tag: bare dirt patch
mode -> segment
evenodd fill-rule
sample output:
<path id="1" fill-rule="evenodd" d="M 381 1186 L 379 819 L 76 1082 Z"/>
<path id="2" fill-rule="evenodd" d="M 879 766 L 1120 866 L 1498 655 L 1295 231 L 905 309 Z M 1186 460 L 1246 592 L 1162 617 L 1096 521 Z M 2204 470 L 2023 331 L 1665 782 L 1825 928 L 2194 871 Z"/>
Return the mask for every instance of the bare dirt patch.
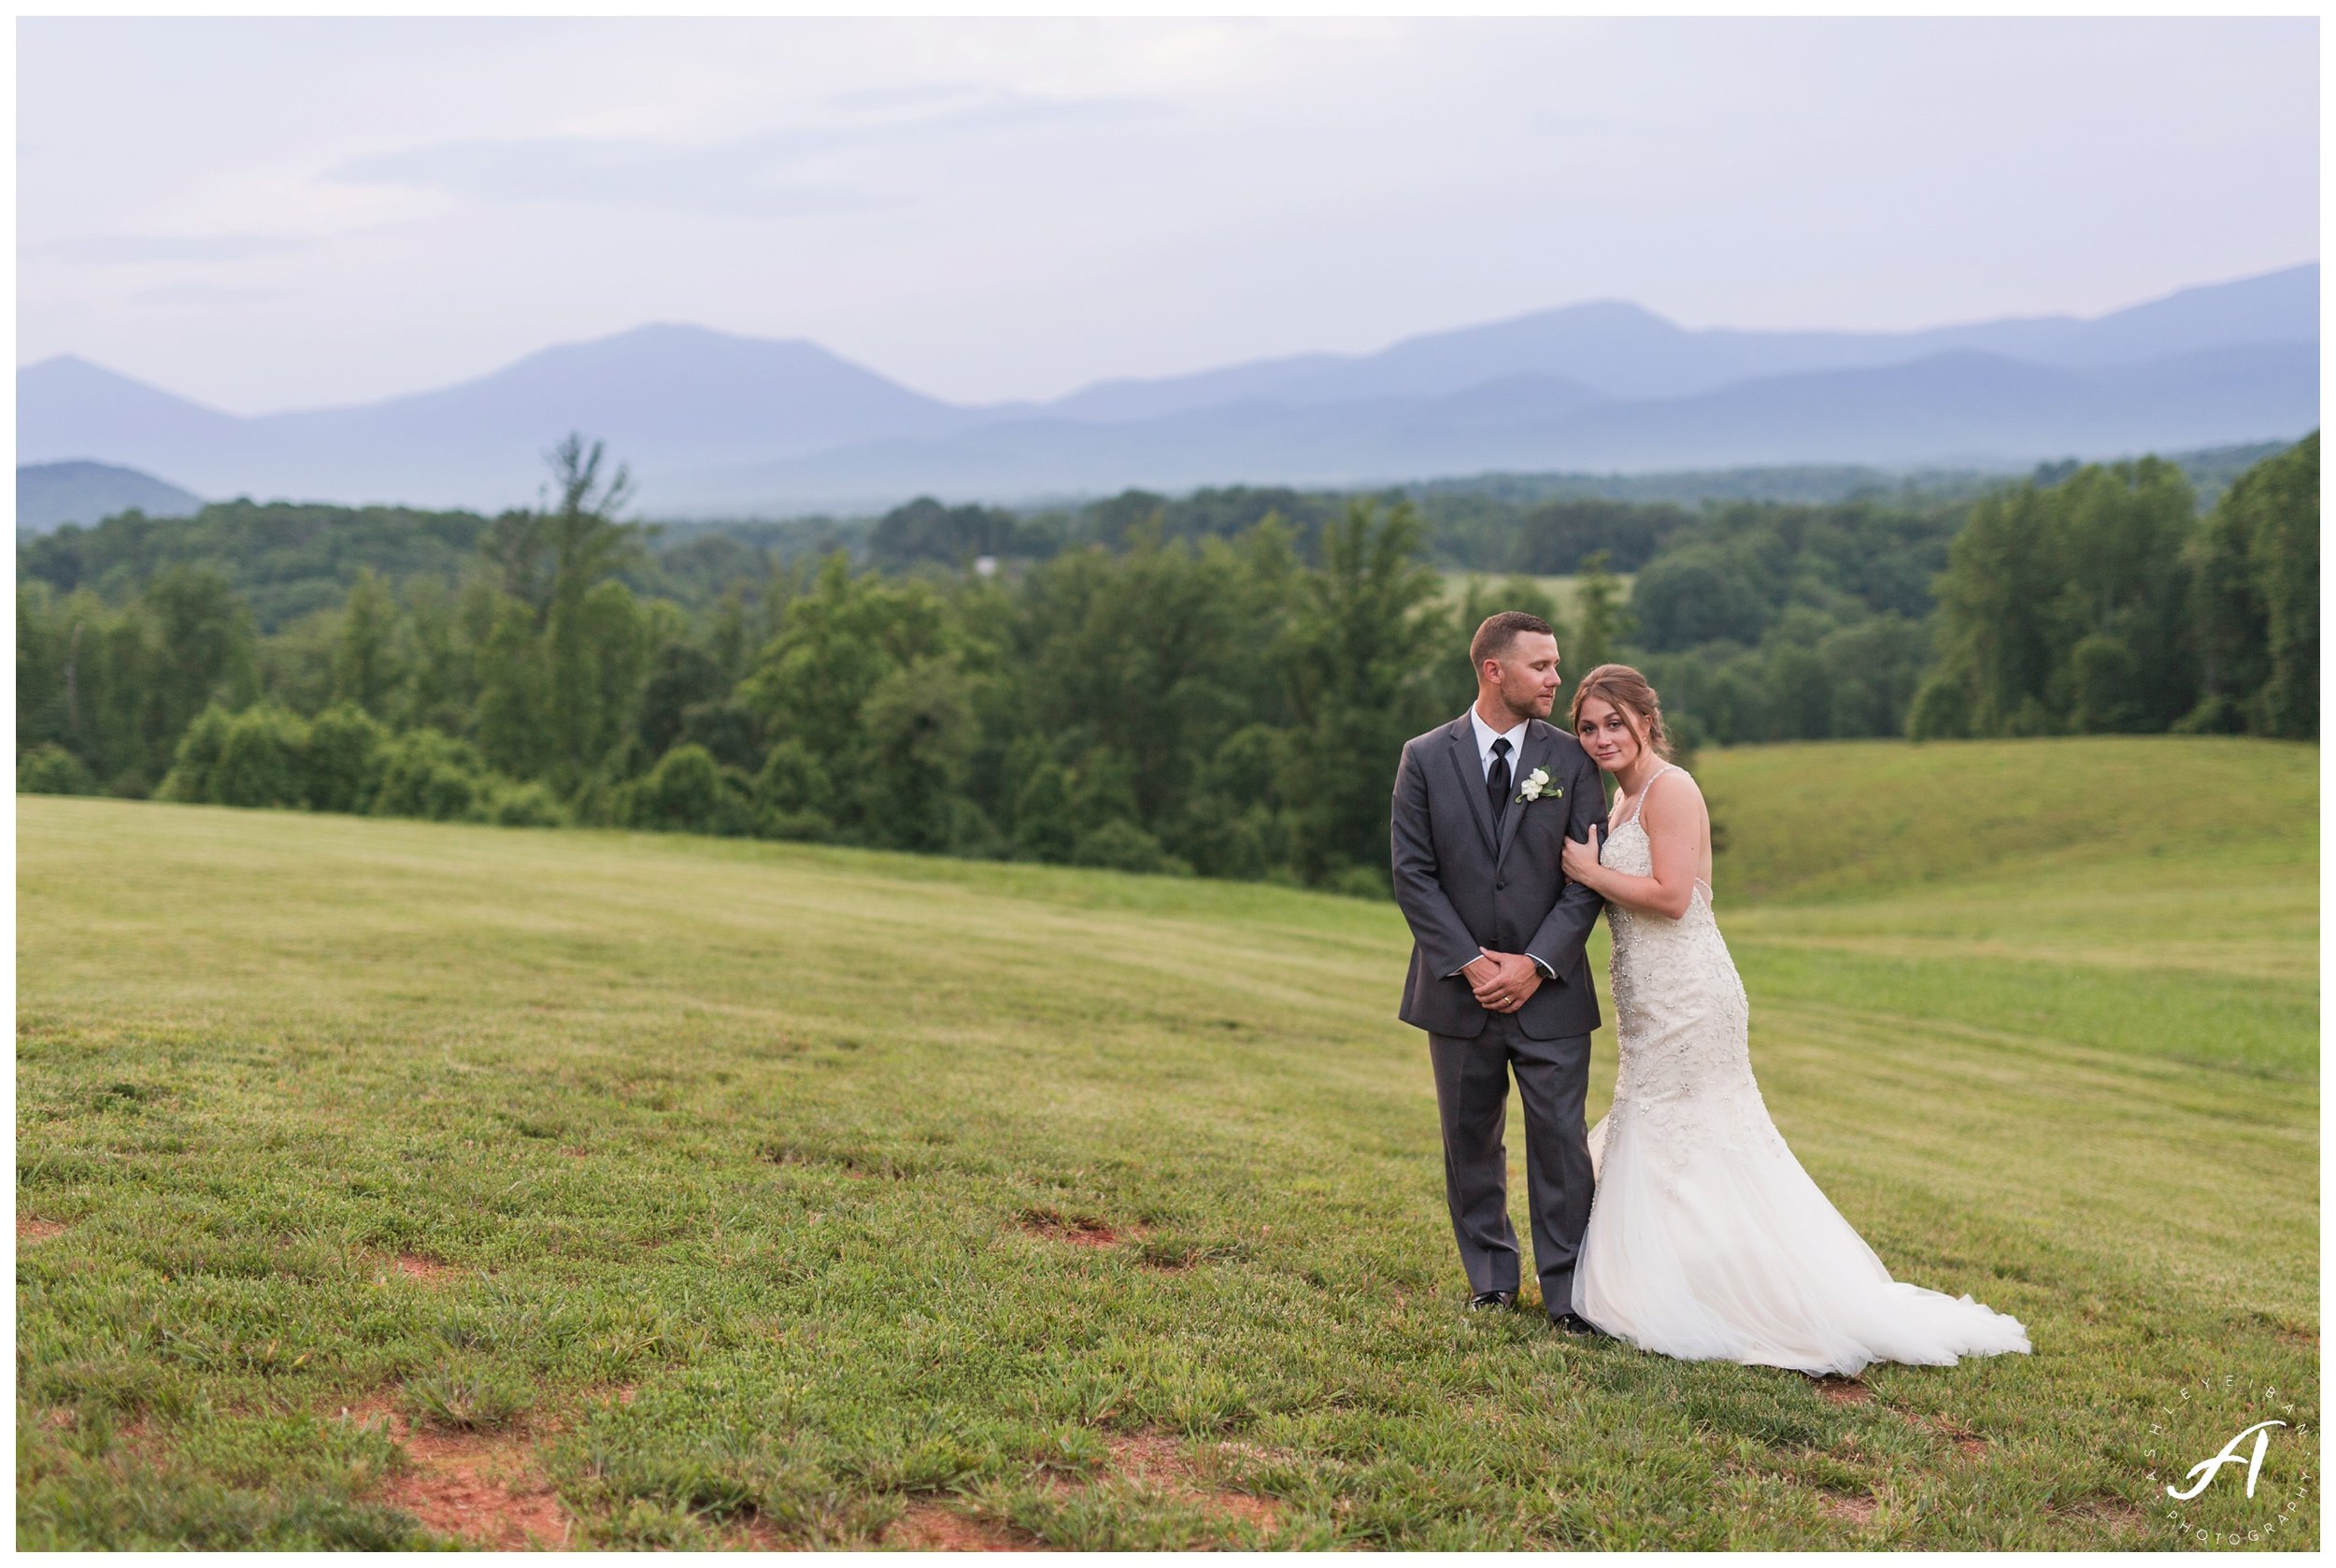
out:
<path id="1" fill-rule="evenodd" d="M 803 1549 L 801 1543 L 790 1540 L 776 1526 L 758 1512 L 750 1510 L 732 1519 L 720 1532 L 725 1546 L 733 1549 L 769 1552 Z"/>
<path id="2" fill-rule="evenodd" d="M 1827 1377 L 1815 1380 L 1815 1387 L 1819 1396 L 1830 1403 L 1839 1405 L 1868 1404 L 1873 1400 L 1872 1390 L 1859 1379 Z"/>
<path id="3" fill-rule="evenodd" d="M 1268 1535 L 1279 1525 L 1280 1504 L 1273 1500 L 1211 1484 L 1208 1468 L 1189 1456 L 1176 1440 L 1159 1433 L 1118 1434 L 1109 1438 L 1109 1473 L 1196 1504 L 1207 1512 L 1249 1523 Z"/>
<path id="4" fill-rule="evenodd" d="M 403 1276 L 425 1283 L 436 1283 L 452 1276 L 456 1271 L 450 1266 L 415 1253 L 401 1253 L 395 1261 L 395 1267 Z"/>
<path id="5" fill-rule="evenodd" d="M 1872 1522 L 1878 1506 L 1871 1496 L 1851 1496 L 1822 1491 L 1818 1497 L 1819 1507 L 1828 1516 L 1861 1529 Z"/>
<path id="6" fill-rule="evenodd" d="M 2141 1535 L 2147 1524 L 2149 1516 L 2142 1506 L 2126 1498 L 2104 1494 L 2095 1494 L 2066 1504 L 2047 1504 L 2046 1512 L 2065 1522 L 2102 1531 L 2114 1540 Z"/>
<path id="7" fill-rule="evenodd" d="M 1039 1538 L 1007 1526 L 966 1516 L 933 1501 L 913 1502 L 884 1532 L 884 1545 L 916 1550 L 952 1551 L 1014 1551 L 1041 1549 Z"/>
<path id="8" fill-rule="evenodd" d="M 1950 1441 L 1966 1457 L 1975 1459 L 1984 1457 L 1988 1447 L 1987 1440 L 1964 1424 L 1944 1416 L 1932 1416 L 1927 1422 L 1930 1429 Z"/>
<path id="9" fill-rule="evenodd" d="M 1175 1439 L 1158 1433 L 1118 1434 L 1107 1438 L 1110 1454 L 1109 1467 L 1112 1474 L 1168 1490 L 1188 1488 L 1198 1473 L 1198 1467 Z"/>
<path id="10" fill-rule="evenodd" d="M 1074 1246 L 1104 1249 L 1118 1246 L 1121 1241 L 1141 1235 L 1140 1226 L 1117 1227 L 1093 1217 L 1070 1215 L 1047 1207 L 1023 1210 L 1017 1218 L 1017 1224 L 1028 1233 Z"/>
<path id="11" fill-rule="evenodd" d="M 66 1228 L 64 1224 L 26 1215 L 19 1215 L 16 1223 L 16 1235 L 20 1244 L 44 1241 L 62 1233 Z"/>
<path id="12" fill-rule="evenodd" d="M 532 1443 L 520 1433 L 445 1433 L 411 1424 L 385 1396 L 377 1396 L 342 1410 L 340 1418 L 384 1426 L 411 1465 L 386 1476 L 377 1490 L 380 1502 L 415 1516 L 426 1528 L 493 1551 L 564 1547 L 570 1541 L 571 1520 L 549 1479 L 543 1474 Z"/>

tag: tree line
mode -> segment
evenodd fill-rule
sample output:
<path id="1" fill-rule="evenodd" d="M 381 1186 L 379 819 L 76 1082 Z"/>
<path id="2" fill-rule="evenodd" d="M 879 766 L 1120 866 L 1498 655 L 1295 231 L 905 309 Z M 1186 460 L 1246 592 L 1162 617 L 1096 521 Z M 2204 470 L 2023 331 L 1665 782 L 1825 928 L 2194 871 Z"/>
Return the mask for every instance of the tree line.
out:
<path id="1" fill-rule="evenodd" d="M 1511 543 L 1570 568 L 1561 593 L 1530 577 L 1450 580 L 1432 566 L 1427 519 L 1405 499 L 1221 491 L 1153 506 L 1119 497 L 1065 516 L 918 503 L 876 520 L 863 550 L 785 551 L 707 535 L 681 541 L 701 578 L 662 558 L 648 529 L 624 520 L 630 481 L 578 437 L 556 449 L 545 505 L 453 526 L 446 515 L 342 511 L 346 534 L 320 540 L 310 507 L 286 551 L 306 561 L 387 539 L 389 558 L 360 563 L 336 601 L 264 625 L 252 606 L 251 562 L 203 557 L 148 520 L 114 519 L 19 573 L 19 788 L 533 824 L 599 823 L 1382 890 L 1389 783 L 1402 740 L 1461 711 L 1474 689 L 1462 649 L 1475 620 L 1497 607 L 1532 609 L 1556 624 L 1569 674 L 1620 657 L 1647 668 L 1689 744 L 1911 734 L 1918 737 L 2186 728 L 2316 738 L 2317 435 L 2241 475 L 2202 519 L 2180 469 L 2158 460 L 2083 468 L 1956 503 L 1731 504 L 1701 508 L 1579 499 L 1545 503 Z"/>

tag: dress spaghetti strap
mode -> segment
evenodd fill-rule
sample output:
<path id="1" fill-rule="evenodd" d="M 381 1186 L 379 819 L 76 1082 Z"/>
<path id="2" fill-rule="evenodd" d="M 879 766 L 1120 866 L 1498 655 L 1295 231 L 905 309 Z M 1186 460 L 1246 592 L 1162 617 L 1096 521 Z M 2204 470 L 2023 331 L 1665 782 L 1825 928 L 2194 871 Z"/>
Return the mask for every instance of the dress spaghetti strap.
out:
<path id="1" fill-rule="evenodd" d="M 1654 783 L 1670 771 L 1674 771 L 1676 765 L 1665 761 L 1647 779 L 1637 795 L 1633 810 L 1622 825 L 1640 821 L 1647 796 Z M 1715 896 L 1711 884 L 1702 877 L 1695 877 L 1692 881 L 1703 891 L 1707 905 L 1714 902 Z"/>
<path id="2" fill-rule="evenodd" d="M 1648 778 L 1638 793 L 1631 817 L 1627 820 L 1636 822 L 1643 814 L 1644 806 L 1647 794 L 1651 790 L 1653 783 L 1666 773 L 1673 770 L 1674 764 L 1665 761 Z"/>

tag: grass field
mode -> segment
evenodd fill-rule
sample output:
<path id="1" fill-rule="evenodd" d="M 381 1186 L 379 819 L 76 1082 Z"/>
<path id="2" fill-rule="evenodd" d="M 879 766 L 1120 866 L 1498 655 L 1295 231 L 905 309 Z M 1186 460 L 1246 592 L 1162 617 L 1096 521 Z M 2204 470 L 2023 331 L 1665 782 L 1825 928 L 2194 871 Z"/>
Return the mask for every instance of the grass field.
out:
<path id="1" fill-rule="evenodd" d="M 1576 575 L 1526 575 L 1521 576 L 1551 596 L 1564 623 L 1571 626 L 1578 618 L 1578 592 L 1582 577 Z M 1464 597 L 1472 581 L 1493 586 L 1510 580 L 1512 575 L 1460 571 L 1447 571 L 1443 574 L 1446 596 L 1456 602 Z M 1613 574 L 1620 587 L 1622 602 L 1627 603 L 1635 573 Z"/>
<path id="2" fill-rule="evenodd" d="M 514 1546 L 2058 1547 L 2318 1543 L 2316 748 L 2164 738 L 1715 751 L 1697 765 L 1728 830 L 1716 906 L 1754 1001 L 1754 1058 L 1769 1105 L 1803 1163 L 1901 1278 L 1977 1297 L 2028 1324 L 2036 1354 L 1827 1380 L 1563 1339 L 1536 1312 L 1463 1317 L 1423 1041 L 1391 1018 L 1407 939 L 1392 906 L 1269 888 L 687 838 L 495 829 L 57 798 L 19 801 L 19 1542 L 22 1547 Z M 2231 1468 L 2186 1503 L 2163 1491 L 2248 1424 L 2277 1418 L 2255 1496 Z M 1614 1076 L 1610 1033 L 1594 1059 L 1593 1118 Z"/>

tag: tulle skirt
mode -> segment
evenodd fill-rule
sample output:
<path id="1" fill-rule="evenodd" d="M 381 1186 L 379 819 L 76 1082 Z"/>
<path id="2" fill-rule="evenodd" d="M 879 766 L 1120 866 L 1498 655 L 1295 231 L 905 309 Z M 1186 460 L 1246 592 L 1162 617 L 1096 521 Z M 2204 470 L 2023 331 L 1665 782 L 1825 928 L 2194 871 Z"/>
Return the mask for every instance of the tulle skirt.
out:
<path id="1" fill-rule="evenodd" d="M 1686 1360 L 1719 1360 L 1795 1369 L 1808 1374 L 1854 1376 L 1873 1361 L 1943 1366 L 1964 1357 L 2031 1350 L 2021 1322 L 1974 1301 L 1893 1280 L 1876 1254 L 1830 1204 L 1771 1126 L 1745 1139 L 1681 1138 L 1628 1115 L 1602 1119 L 1589 1134 L 1595 1184 L 1592 1210 L 1574 1268 L 1572 1308 L 1596 1326 L 1646 1350 Z"/>

